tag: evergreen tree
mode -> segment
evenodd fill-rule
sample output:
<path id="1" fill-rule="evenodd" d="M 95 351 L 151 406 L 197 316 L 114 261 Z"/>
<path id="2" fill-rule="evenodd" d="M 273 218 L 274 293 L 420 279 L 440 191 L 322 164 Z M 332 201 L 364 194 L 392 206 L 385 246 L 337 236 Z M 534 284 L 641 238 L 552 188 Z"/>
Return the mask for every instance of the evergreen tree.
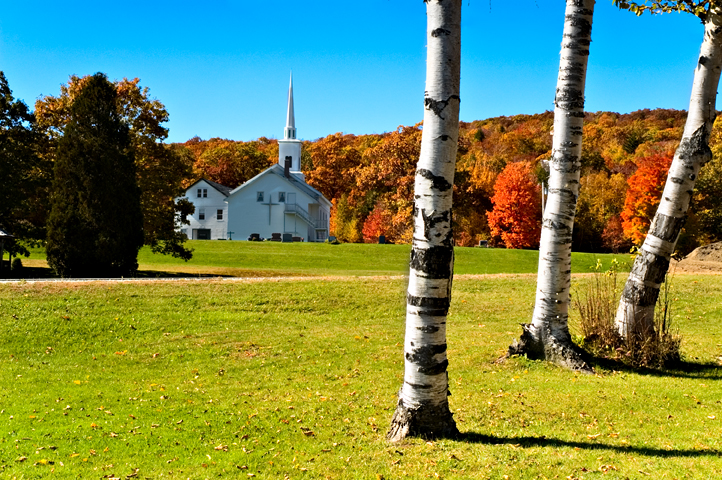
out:
<path id="1" fill-rule="evenodd" d="M 48 222 L 47 250 L 48 264 L 62 277 L 105 276 L 120 276 L 132 274 L 137 268 L 137 254 L 143 243 L 143 224 L 140 206 L 140 190 L 137 184 L 134 158 L 128 126 L 122 121 L 117 108 L 117 91 L 104 74 L 98 73 L 89 80 L 71 106 L 69 113 L 70 118 L 58 143 L 51 200 L 51 211 Z"/>

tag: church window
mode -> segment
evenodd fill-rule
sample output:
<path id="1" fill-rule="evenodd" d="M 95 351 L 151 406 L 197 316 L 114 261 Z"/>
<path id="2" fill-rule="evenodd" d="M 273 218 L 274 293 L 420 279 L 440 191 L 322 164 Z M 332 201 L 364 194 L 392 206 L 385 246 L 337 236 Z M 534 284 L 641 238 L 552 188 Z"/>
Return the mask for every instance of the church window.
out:
<path id="1" fill-rule="evenodd" d="M 217 220 L 223 220 L 223 211 L 222 209 L 218 209 L 217 212 Z"/>
<path id="2" fill-rule="evenodd" d="M 260 191 L 261 192 L 257 192 L 257 202 L 263 202 L 264 200 L 264 192 Z"/>
<path id="3" fill-rule="evenodd" d="M 197 198 L 201 198 L 202 196 L 202 189 L 198 188 L 200 189 L 197 189 Z"/>
<path id="4" fill-rule="evenodd" d="M 205 209 L 201 209 L 203 208 L 199 209 L 199 217 L 198 215 L 199 220 L 205 220 Z"/>
<path id="5" fill-rule="evenodd" d="M 207 198 L 207 189 L 203 189 L 203 198 Z"/>
<path id="6" fill-rule="evenodd" d="M 284 203 L 285 201 L 285 192 L 279 192 L 279 203 Z"/>

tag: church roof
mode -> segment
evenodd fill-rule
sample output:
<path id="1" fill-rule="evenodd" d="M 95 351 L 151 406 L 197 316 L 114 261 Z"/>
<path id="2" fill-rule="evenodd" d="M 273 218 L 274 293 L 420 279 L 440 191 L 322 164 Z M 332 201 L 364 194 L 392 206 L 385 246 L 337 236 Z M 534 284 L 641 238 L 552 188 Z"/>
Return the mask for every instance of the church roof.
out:
<path id="1" fill-rule="evenodd" d="M 292 173 L 288 179 L 284 173 L 284 168 L 277 164 L 275 164 L 270 167 L 230 192 L 229 196 L 230 196 L 250 185 L 263 176 L 270 174 L 274 175 L 288 182 L 315 200 L 321 202 L 330 204 L 329 200 L 325 198 L 323 194 L 302 180 Z"/>

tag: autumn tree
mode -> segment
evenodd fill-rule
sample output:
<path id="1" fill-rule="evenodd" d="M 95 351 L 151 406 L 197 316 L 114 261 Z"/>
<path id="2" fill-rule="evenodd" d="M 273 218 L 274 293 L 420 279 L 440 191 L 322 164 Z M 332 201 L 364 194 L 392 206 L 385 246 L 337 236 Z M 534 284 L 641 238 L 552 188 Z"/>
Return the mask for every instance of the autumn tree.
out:
<path id="1" fill-rule="evenodd" d="M 458 431 L 449 408 L 448 400 L 449 388 L 447 369 L 446 321 L 450 302 L 454 257 L 452 223 L 452 198 L 459 129 L 460 40 L 461 0 L 433 0 L 427 2 L 427 61 L 424 121 L 420 154 L 414 181 L 413 235 L 407 301 L 404 353 L 405 364 L 404 379 L 387 438 L 395 443 L 409 436 L 444 437 L 457 435 Z"/>
<path id="2" fill-rule="evenodd" d="M 493 209 L 487 215 L 492 238 L 500 238 L 504 246 L 508 248 L 529 248 L 538 246 L 541 227 L 539 219 L 541 215 L 540 196 L 540 186 L 534 181 L 532 166 L 528 163 L 520 162 L 508 164 L 498 177 L 494 187 L 494 195 L 491 199 Z"/>
<path id="3" fill-rule="evenodd" d="M 621 216 L 624 234 L 636 245 L 641 245 L 644 240 L 654 215 L 659 205 L 665 179 L 672 161 L 672 155 L 666 155 L 658 154 L 638 160 L 638 169 L 628 180 L 629 187 Z"/>
<path id="4" fill-rule="evenodd" d="M 104 74 L 99 73 L 87 79 L 68 110 L 65 126 L 57 145 L 46 248 L 48 263 L 61 277 L 83 277 L 128 276 L 137 270 L 137 254 L 143 243 L 143 236 L 140 197 L 129 129 L 117 108 L 118 91 Z"/>
<path id="5" fill-rule="evenodd" d="M 722 4 L 717 0 L 667 0 L 636 2 L 614 0 L 617 5 L 640 15 L 646 11 L 653 13 L 665 13 L 673 11 L 686 11 L 699 17 L 704 25 L 704 33 L 698 61 L 695 71 L 688 115 L 682 139 L 674 155 L 660 203 L 624 288 L 615 320 L 618 331 L 625 337 L 634 332 L 645 336 L 654 332 L 654 312 L 660 287 L 664 280 L 680 233 L 684 225 L 697 177 L 701 167 L 711 159 L 709 139 L 716 115 L 715 109 L 717 90 L 722 69 Z"/>
<path id="6" fill-rule="evenodd" d="M 137 182 L 141 190 L 141 206 L 144 237 L 144 243 L 157 253 L 168 254 L 187 260 L 193 255 L 183 244 L 185 237 L 176 228 L 177 219 L 184 221 L 186 215 L 192 212 L 192 205 L 183 200 L 175 200 L 184 195 L 183 180 L 191 176 L 192 165 L 188 156 L 178 155 L 179 151 L 164 144 L 169 132 L 163 125 L 168 119 L 168 113 L 161 102 L 150 97 L 149 89 L 140 87 L 138 78 L 130 80 L 125 79 L 112 83 L 117 92 L 116 107 L 121 118 L 128 126 L 133 149 Z M 67 84 L 61 85 L 60 96 L 46 96 L 35 103 L 38 124 L 49 139 L 49 146 L 44 156 L 49 162 L 55 159 L 57 145 L 71 117 L 71 107 L 86 85 L 93 77 L 89 76 L 81 77 L 72 75 Z"/>
<path id="7" fill-rule="evenodd" d="M 715 122 L 715 126 L 710 141 L 713 158 L 701 168 L 691 208 L 696 216 L 700 230 L 700 241 L 704 244 L 722 241 L 722 127 L 722 119 L 717 118 Z"/>
<path id="8" fill-rule="evenodd" d="M 310 154 L 312 166 L 311 170 L 304 171 L 307 183 L 321 192 L 329 199 L 341 198 L 344 194 L 348 195 L 355 188 L 356 170 L 362 165 L 362 151 L 358 146 L 356 141 L 357 137 L 353 135 L 345 135 L 340 132 L 314 141 L 308 150 Z"/>
<path id="9" fill-rule="evenodd" d="M 219 142 L 203 152 L 195 163 L 193 169 L 195 178 L 205 178 L 231 188 L 235 188 L 270 167 L 274 162 L 270 161 L 266 154 L 258 148 L 258 141 L 242 142 L 237 142 L 227 140 Z"/>
<path id="10" fill-rule="evenodd" d="M 624 243 L 624 237 L 620 238 L 621 243 L 608 244 L 603 234 L 609 225 L 616 222 L 613 218 L 618 218 L 623 209 L 627 188 L 627 180 L 622 173 L 610 174 L 604 171 L 592 171 L 581 177 L 573 235 L 573 250 L 578 251 L 594 252 L 606 249 L 619 249 Z"/>
<path id="11" fill-rule="evenodd" d="M 387 208 L 384 202 L 379 202 L 371 213 L 369 214 L 364 222 L 362 230 L 363 238 L 365 243 L 376 243 L 379 237 L 383 235 L 385 236 L 390 230 L 393 221 L 393 217 Z"/>
<path id="12" fill-rule="evenodd" d="M 337 199 L 332 199 L 332 204 L 330 220 L 330 231 L 332 235 L 336 236 L 338 240 L 348 243 L 355 243 L 360 242 L 362 238 L 362 229 L 363 223 L 355 211 L 349 204 L 347 195 L 343 195 Z"/>

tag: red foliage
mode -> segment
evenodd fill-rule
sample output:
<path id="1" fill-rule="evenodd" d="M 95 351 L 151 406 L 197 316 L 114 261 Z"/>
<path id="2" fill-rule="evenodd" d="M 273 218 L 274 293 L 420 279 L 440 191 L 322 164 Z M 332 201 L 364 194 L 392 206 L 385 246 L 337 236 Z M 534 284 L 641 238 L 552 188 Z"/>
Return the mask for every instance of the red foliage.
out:
<path id="1" fill-rule="evenodd" d="M 618 253 L 620 250 L 631 247 L 630 240 L 624 233 L 620 216 L 616 215 L 610 217 L 606 224 L 602 233 L 602 246 L 611 249 L 614 253 Z"/>
<path id="2" fill-rule="evenodd" d="M 540 188 L 536 183 L 533 176 L 532 167 L 528 162 L 509 163 L 499 175 L 494 186 L 494 196 L 490 199 L 494 206 L 492 211 L 486 212 L 492 237 L 500 237 L 506 248 L 521 248 L 538 246 L 541 231 Z"/>
<path id="3" fill-rule="evenodd" d="M 362 230 L 363 238 L 365 243 L 377 243 L 379 236 L 386 235 L 392 226 L 393 220 L 393 216 L 383 203 L 379 203 L 369 215 L 364 222 Z"/>
<path id="4" fill-rule="evenodd" d="M 621 214 L 623 231 L 625 235 L 638 245 L 644 241 L 648 228 L 660 202 L 666 176 L 672 161 L 672 155 L 663 155 L 659 154 L 641 158 L 637 161 L 638 169 L 628 180 L 629 187 L 625 201 L 624 209 Z"/>

